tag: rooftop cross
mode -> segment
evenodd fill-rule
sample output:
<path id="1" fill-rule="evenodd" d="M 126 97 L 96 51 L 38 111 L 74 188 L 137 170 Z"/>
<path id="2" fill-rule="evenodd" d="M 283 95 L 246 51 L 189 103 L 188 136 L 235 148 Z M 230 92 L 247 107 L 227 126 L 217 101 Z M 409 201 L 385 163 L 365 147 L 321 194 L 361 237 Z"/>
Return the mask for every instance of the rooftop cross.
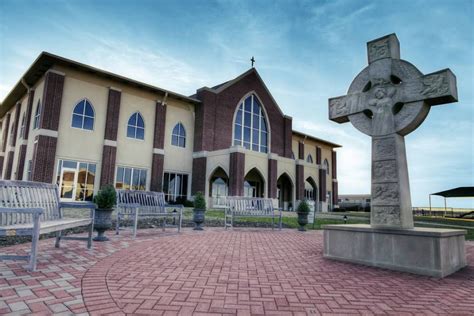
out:
<path id="1" fill-rule="evenodd" d="M 347 95 L 329 99 L 329 119 L 341 123 L 350 121 L 352 125 L 362 132 L 372 137 L 372 179 L 371 226 L 413 228 L 413 221 L 404 140 L 404 136 L 416 129 L 425 119 L 432 105 L 457 102 L 456 78 L 448 68 L 430 74 L 424 75 L 413 65 L 401 59 L 398 39 L 394 33 L 367 43 L 369 65 L 358 74 L 351 84 Z"/>
<path id="2" fill-rule="evenodd" d="M 251 64 L 252 69 L 254 67 L 255 59 L 253 55 L 251 59 L 250 58 Z"/>

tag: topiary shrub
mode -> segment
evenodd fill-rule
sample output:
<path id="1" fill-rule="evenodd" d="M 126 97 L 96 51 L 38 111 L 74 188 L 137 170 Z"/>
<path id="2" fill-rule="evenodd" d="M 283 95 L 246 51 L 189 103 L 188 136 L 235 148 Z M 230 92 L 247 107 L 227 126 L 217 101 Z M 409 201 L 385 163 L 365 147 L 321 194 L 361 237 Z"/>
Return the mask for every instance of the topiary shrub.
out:
<path id="1" fill-rule="evenodd" d="M 96 206 L 100 209 L 112 209 L 116 204 L 116 193 L 115 188 L 111 185 L 104 185 L 98 193 L 94 198 L 94 203 L 98 205 Z"/>
<path id="2" fill-rule="evenodd" d="M 299 204 L 296 211 L 299 214 L 306 214 L 306 215 L 310 213 L 310 208 L 306 200 L 302 200 Z"/>
<path id="3" fill-rule="evenodd" d="M 197 192 L 194 197 L 194 208 L 197 209 L 205 210 L 206 208 L 206 201 L 202 192 Z"/>

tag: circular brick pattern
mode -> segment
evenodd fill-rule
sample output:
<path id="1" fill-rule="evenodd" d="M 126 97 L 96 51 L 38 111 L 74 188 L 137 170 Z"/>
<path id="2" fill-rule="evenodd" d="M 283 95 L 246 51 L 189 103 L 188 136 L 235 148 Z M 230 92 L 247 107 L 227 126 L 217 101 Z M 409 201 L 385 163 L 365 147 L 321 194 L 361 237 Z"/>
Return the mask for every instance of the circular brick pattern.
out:
<path id="1" fill-rule="evenodd" d="M 474 308 L 474 269 L 472 265 L 443 280 L 326 260 L 322 259 L 322 235 L 319 231 L 302 233 L 290 230 L 279 231 L 246 229 L 229 231 L 210 230 L 200 233 L 190 232 L 169 236 L 158 236 L 152 240 L 144 241 L 112 255 L 99 262 L 87 271 L 82 281 L 82 291 L 87 310 L 91 313 L 175 314 L 208 313 L 234 314 L 297 313 L 318 314 L 322 313 L 405 314 L 444 314 L 448 313 L 469 314 Z M 473 260 L 473 247 L 468 248 L 468 262 Z"/>

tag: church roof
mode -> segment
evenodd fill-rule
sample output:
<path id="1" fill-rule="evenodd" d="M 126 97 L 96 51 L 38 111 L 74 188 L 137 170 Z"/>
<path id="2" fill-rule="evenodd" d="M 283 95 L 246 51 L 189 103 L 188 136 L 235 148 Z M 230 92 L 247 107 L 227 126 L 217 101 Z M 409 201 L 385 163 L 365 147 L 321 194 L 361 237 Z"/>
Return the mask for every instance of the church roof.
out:
<path id="1" fill-rule="evenodd" d="M 71 67 L 84 72 L 92 73 L 98 76 L 124 84 L 130 85 L 138 88 L 165 95 L 166 93 L 170 96 L 178 99 L 197 104 L 201 103 L 200 101 L 194 98 L 185 96 L 180 94 L 119 75 L 111 72 L 94 67 L 47 52 L 42 52 L 16 84 L 2 102 L 0 108 L 0 118 L 27 92 L 26 86 L 22 83 L 22 79 L 29 86 L 33 86 L 49 69 L 55 65 L 61 65 Z"/>
<path id="2" fill-rule="evenodd" d="M 334 148 L 339 148 L 343 146 L 341 145 L 324 140 L 302 132 L 293 130 L 292 132 L 295 136 L 296 135 L 318 142 L 322 143 Z"/>

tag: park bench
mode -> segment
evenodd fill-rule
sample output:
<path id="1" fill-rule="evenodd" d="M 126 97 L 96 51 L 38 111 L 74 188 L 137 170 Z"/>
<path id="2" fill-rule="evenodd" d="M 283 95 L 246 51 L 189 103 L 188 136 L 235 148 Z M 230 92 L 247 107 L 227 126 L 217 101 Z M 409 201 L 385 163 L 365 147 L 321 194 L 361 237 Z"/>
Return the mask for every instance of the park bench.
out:
<path id="1" fill-rule="evenodd" d="M 36 263 L 39 235 L 56 232 L 56 238 L 55 247 L 59 248 L 61 240 L 86 240 L 89 250 L 92 244 L 92 239 L 94 216 L 96 205 L 91 202 L 61 202 L 59 198 L 58 188 L 56 184 L 24 181 L 14 181 L 0 180 L 0 236 L 32 236 L 31 254 L 22 256 L 18 255 L 0 255 L 0 259 L 9 260 L 28 260 L 29 264 L 28 268 L 31 272 L 36 270 Z M 63 208 L 86 209 L 91 209 L 90 218 L 63 218 Z M 66 236 L 62 236 L 62 231 L 68 229 L 83 226 L 89 226 L 88 233 L 88 237 Z"/>
<path id="2" fill-rule="evenodd" d="M 275 209 L 273 205 L 273 200 L 266 198 L 258 198 L 236 197 L 227 197 L 225 212 L 225 228 L 233 227 L 234 222 L 234 218 L 241 217 L 249 217 L 272 218 L 272 230 L 274 229 L 275 223 L 275 217 L 279 216 L 279 229 L 283 228 L 282 227 L 282 213 L 281 209 Z M 278 210 L 280 215 L 277 215 Z"/>
<path id="3" fill-rule="evenodd" d="M 125 219 L 130 219 L 133 224 L 133 237 L 136 238 L 137 226 L 139 217 L 154 217 L 163 218 L 162 227 L 164 231 L 166 227 L 177 227 L 179 233 L 181 228 L 184 205 L 168 205 L 165 201 L 164 193 L 160 192 L 143 191 L 135 190 L 129 190 L 117 189 L 116 222 L 116 234 L 118 235 L 121 228 L 119 223 Z M 173 218 L 173 224 L 167 224 L 166 219 L 169 218 Z M 170 211 L 171 207 L 175 210 Z"/>

